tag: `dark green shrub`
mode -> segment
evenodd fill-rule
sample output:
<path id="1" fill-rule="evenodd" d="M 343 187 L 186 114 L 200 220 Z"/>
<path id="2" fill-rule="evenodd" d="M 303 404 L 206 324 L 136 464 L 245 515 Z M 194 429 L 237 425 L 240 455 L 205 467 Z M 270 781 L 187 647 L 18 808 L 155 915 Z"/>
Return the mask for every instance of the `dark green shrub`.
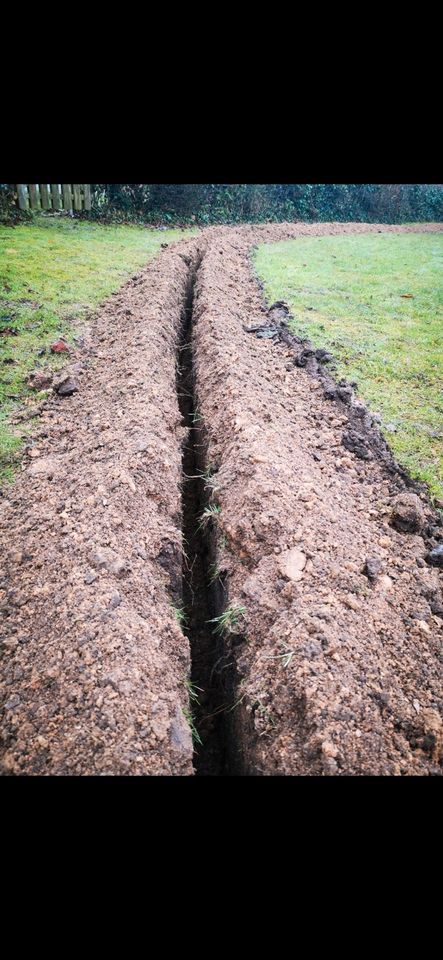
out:
<path id="1" fill-rule="evenodd" d="M 28 211 L 21 211 L 16 204 L 16 194 L 13 184 L 0 184 L 0 223 L 8 225 L 14 225 L 20 222 L 32 220 L 32 214 Z"/>
<path id="2" fill-rule="evenodd" d="M 91 213 L 75 213 L 75 217 L 96 219 L 105 221 L 155 224 L 166 223 L 229 223 L 279 221 L 351 221 L 374 222 L 441 221 L 443 217 L 443 187 L 439 185 L 423 184 L 91 184 L 92 208 Z M 19 211 L 14 202 L 13 185 L 0 185 L 0 219 L 4 222 L 16 222 L 33 216 L 29 213 Z"/>

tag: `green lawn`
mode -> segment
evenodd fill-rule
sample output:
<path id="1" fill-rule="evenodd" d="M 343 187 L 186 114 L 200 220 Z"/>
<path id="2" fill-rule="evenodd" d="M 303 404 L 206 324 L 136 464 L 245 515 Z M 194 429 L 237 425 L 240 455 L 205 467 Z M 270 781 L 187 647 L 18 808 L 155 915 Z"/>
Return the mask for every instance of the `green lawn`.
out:
<path id="1" fill-rule="evenodd" d="M 37 363 L 54 366 L 62 364 L 48 353 L 49 344 L 61 334 L 71 340 L 80 323 L 102 300 L 121 286 L 128 277 L 158 252 L 160 245 L 182 239 L 186 234 L 180 230 L 158 230 L 132 226 L 108 226 L 65 219 L 47 219 L 40 217 L 33 224 L 14 227 L 0 226 L 0 480 L 12 477 L 23 439 L 10 425 L 9 419 L 15 404 L 28 401 L 30 394 L 26 387 L 26 378 Z M 40 357 L 38 352 L 45 348 L 47 352 Z"/>
<path id="2" fill-rule="evenodd" d="M 309 336 L 317 347 L 328 346 L 337 358 L 337 375 L 358 381 L 358 394 L 382 417 L 382 428 L 397 458 L 415 478 L 426 481 L 432 494 L 441 498 L 443 490 L 443 234 L 369 235 L 303 238 L 258 247 L 255 253 L 255 269 L 263 281 L 268 302 L 284 299 L 294 314 L 293 328 L 296 332 Z"/>

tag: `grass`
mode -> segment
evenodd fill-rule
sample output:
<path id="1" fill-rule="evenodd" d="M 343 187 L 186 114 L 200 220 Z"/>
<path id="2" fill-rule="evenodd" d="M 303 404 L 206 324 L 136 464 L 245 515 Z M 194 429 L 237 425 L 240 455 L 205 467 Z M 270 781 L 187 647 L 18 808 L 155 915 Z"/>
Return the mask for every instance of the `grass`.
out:
<path id="1" fill-rule="evenodd" d="M 197 532 L 208 524 L 209 520 L 214 520 L 221 512 L 221 507 L 215 504 L 211 505 L 211 504 L 206 507 L 202 513 L 199 518 L 200 522 L 197 528 Z"/>
<path id="2" fill-rule="evenodd" d="M 192 705 L 199 706 L 199 693 L 203 692 L 202 688 L 198 687 L 189 680 L 188 679 L 185 683 L 190 703 L 189 708 L 185 708 L 183 712 L 191 730 L 192 740 L 194 745 L 202 745 L 202 740 L 197 728 L 195 718 L 193 712 Z"/>
<path id="3" fill-rule="evenodd" d="M 214 562 L 208 565 L 208 584 L 212 584 L 219 579 L 221 574 L 221 570 L 217 562 Z"/>
<path id="4" fill-rule="evenodd" d="M 183 713 L 191 731 L 192 741 L 194 745 L 202 745 L 202 740 L 198 731 L 196 724 L 195 719 L 191 710 L 187 708 L 183 709 Z"/>
<path id="5" fill-rule="evenodd" d="M 173 612 L 178 624 L 182 629 L 186 626 L 187 622 L 187 617 L 186 612 L 184 606 L 177 606 L 172 603 Z"/>
<path id="6" fill-rule="evenodd" d="M 190 680 L 186 680 L 185 684 L 188 694 L 190 701 L 196 704 L 199 704 L 199 692 L 203 692 L 202 688 L 198 687 Z"/>
<path id="7" fill-rule="evenodd" d="M 443 303 L 443 234 L 392 235 L 388 234 L 358 236 L 303 238 L 258 247 L 255 253 L 255 266 L 269 302 L 284 298 L 294 315 L 291 325 L 295 331 L 312 339 L 316 347 L 329 347 L 337 361 L 337 375 L 357 381 L 359 395 L 381 418 L 382 429 L 396 457 L 415 479 L 426 482 L 433 497 L 443 497 L 443 358 L 442 341 Z"/>
<path id="8" fill-rule="evenodd" d="M 208 621 L 208 623 L 213 623 L 216 625 L 213 632 L 220 635 L 226 632 L 232 632 L 246 612 L 246 608 L 244 606 L 234 605 L 225 610 L 221 615 Z"/>
<path id="9" fill-rule="evenodd" d="M 82 321 L 108 296 L 122 285 L 125 280 L 158 252 L 162 243 L 170 243 L 184 237 L 184 232 L 179 230 L 157 230 L 134 226 L 107 226 L 62 218 L 52 219 L 41 216 L 30 225 L 14 227 L 0 226 L 0 481 L 12 478 L 23 439 L 11 429 L 10 416 L 17 402 L 30 401 L 31 394 L 26 385 L 27 376 L 38 364 L 56 367 L 64 362 L 48 353 L 50 342 L 62 335 L 71 340 Z"/>
<path id="10" fill-rule="evenodd" d="M 279 643 L 283 650 L 283 652 L 274 656 L 267 656 L 263 658 L 266 660 L 281 660 L 285 669 L 291 664 L 292 659 L 295 654 L 295 650 L 287 644 L 282 641 Z"/>

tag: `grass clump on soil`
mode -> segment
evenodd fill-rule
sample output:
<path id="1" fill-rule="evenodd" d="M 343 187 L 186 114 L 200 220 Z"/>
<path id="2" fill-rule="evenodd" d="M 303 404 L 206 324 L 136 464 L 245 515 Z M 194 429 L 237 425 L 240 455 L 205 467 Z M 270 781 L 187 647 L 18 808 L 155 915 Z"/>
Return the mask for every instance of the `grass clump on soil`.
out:
<path id="1" fill-rule="evenodd" d="M 191 731 L 192 741 L 195 747 L 197 745 L 202 746 L 202 740 L 198 731 L 196 724 L 195 719 L 190 709 L 184 708 L 183 713 Z"/>
<path id="2" fill-rule="evenodd" d="M 196 686 L 191 680 L 186 680 L 185 684 L 188 694 L 190 701 L 196 704 L 200 703 L 199 702 L 199 692 L 202 692 L 201 688 Z"/>
<path id="3" fill-rule="evenodd" d="M 187 623 L 187 617 L 185 609 L 183 606 L 177 606 L 173 604 L 173 611 L 177 622 L 181 628 L 185 627 Z"/>
<path id="4" fill-rule="evenodd" d="M 357 381 L 359 394 L 374 412 L 379 412 L 383 431 L 396 457 L 415 479 L 426 482 L 433 497 L 443 497 L 443 357 L 442 344 L 443 302 L 442 268 L 443 264 L 443 234 L 371 235 L 302 238 L 258 247 L 254 256 L 257 273 L 264 282 L 265 295 L 270 302 L 284 298 L 295 317 L 289 322 L 294 331 L 313 340 L 316 347 L 328 347 L 337 359 L 337 375 Z"/>
<path id="5" fill-rule="evenodd" d="M 235 605 L 230 606 L 221 615 L 208 621 L 215 624 L 214 633 L 218 634 L 222 634 L 226 632 L 234 632 L 240 620 L 246 612 L 245 606 Z"/>
<path id="6" fill-rule="evenodd" d="M 0 481 L 12 478 L 23 439 L 14 433 L 8 420 L 17 402 L 31 402 L 31 394 L 26 385 L 28 374 L 38 365 L 61 367 L 64 361 L 49 354 L 49 344 L 61 336 L 71 339 L 81 323 L 102 300 L 118 289 L 133 272 L 141 267 L 158 252 L 162 243 L 170 243 L 186 236 L 181 230 L 158 230 L 132 226 L 107 226 L 86 222 L 73 221 L 67 218 L 53 219 L 42 216 L 35 218 L 32 225 L 0 226 Z"/>
<path id="7" fill-rule="evenodd" d="M 219 579 L 221 575 L 221 571 L 220 567 L 217 562 L 214 562 L 208 565 L 208 583 L 211 584 L 215 583 Z"/>
<path id="8" fill-rule="evenodd" d="M 200 522 L 196 530 L 199 530 L 206 526 L 211 519 L 214 520 L 221 512 L 221 506 L 214 504 L 212 505 L 208 505 L 203 511 L 199 518 Z"/>

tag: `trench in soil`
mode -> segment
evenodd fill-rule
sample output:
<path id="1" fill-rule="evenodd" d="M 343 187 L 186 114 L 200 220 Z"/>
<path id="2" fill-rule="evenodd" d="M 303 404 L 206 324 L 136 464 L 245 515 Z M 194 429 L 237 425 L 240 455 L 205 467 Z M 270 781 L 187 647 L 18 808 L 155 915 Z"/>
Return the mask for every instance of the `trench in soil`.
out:
<path id="1" fill-rule="evenodd" d="M 194 731 L 194 768 L 197 776 L 218 776 L 229 775 L 227 728 L 224 718 L 229 673 L 224 638 L 214 633 L 214 624 L 209 622 L 220 615 L 225 606 L 225 593 L 222 581 L 213 577 L 216 560 L 216 524 L 209 518 L 203 518 L 204 510 L 215 503 L 210 494 L 204 425 L 198 412 L 193 355 L 194 289 L 201 258 L 190 268 L 178 347 L 176 382 L 179 406 L 183 424 L 188 430 L 182 453 L 182 523 L 183 545 L 182 592 L 184 616 L 183 630 L 189 640 L 191 653 L 191 708 Z"/>

